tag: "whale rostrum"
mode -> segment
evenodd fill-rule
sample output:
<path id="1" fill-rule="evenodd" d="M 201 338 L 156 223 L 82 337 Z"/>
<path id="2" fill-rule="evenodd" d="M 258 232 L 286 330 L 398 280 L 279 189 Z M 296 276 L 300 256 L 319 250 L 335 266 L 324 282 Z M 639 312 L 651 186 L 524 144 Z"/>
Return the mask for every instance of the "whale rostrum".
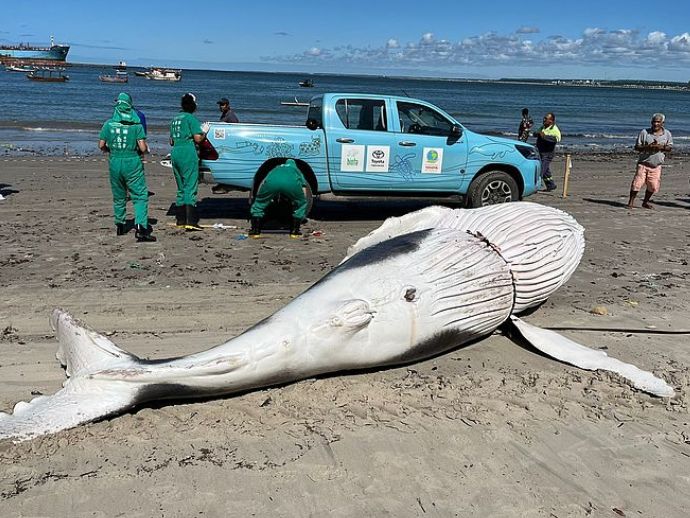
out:
<path id="1" fill-rule="evenodd" d="M 80 324 L 65 311 L 57 308 L 50 317 L 59 343 L 57 358 L 65 366 L 68 378 L 59 392 L 16 404 L 12 414 L 0 413 L 0 437 L 19 441 L 65 429 L 127 411 L 139 405 L 156 400 L 218 396 L 290 382 L 325 373 L 399 365 L 432 357 L 494 332 L 501 324 L 514 325 L 528 342 L 547 355 L 582 368 L 610 370 L 628 379 L 634 387 L 658 396 L 673 397 L 673 388 L 656 376 L 521 320 L 517 315 L 542 303 L 574 273 L 584 252 L 584 229 L 570 216 L 562 211 L 532 203 L 518 202 L 471 210 L 431 207 L 397 218 L 389 218 L 382 226 L 357 242 L 340 265 L 279 311 L 238 336 L 212 349 L 178 358 L 159 360 L 142 359 L 119 348 L 110 340 Z"/>

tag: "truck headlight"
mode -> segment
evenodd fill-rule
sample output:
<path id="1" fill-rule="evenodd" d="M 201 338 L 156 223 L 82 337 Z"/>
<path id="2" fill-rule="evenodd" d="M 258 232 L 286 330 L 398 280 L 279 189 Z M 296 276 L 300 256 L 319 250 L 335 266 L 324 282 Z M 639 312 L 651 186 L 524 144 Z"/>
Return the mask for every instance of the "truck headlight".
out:
<path id="1" fill-rule="evenodd" d="M 522 145 L 515 145 L 516 149 L 522 154 L 522 156 L 529 160 L 540 160 L 539 154 L 537 150 L 534 146 Z"/>

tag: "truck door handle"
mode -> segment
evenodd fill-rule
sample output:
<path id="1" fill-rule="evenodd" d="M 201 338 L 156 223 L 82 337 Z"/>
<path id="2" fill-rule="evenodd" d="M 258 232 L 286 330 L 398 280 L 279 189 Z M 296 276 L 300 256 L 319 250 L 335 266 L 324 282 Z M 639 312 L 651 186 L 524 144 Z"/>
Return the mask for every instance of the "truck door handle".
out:
<path id="1" fill-rule="evenodd" d="M 340 138 L 336 139 L 336 142 L 341 143 L 353 143 L 354 141 L 354 139 L 350 138 Z"/>
<path id="2" fill-rule="evenodd" d="M 401 146 L 409 147 L 416 146 L 416 143 L 411 141 L 403 141 L 399 142 L 400 147 Z"/>

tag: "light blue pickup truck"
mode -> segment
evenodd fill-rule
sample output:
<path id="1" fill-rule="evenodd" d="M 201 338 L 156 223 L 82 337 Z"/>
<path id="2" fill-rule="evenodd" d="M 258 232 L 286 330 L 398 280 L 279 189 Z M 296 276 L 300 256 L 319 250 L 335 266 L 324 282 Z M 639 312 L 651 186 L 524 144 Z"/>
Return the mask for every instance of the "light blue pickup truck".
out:
<path id="1" fill-rule="evenodd" d="M 407 97 L 346 93 L 328 93 L 311 98 L 305 126 L 286 126 L 255 124 L 210 123 L 207 140 L 200 150 L 202 175 L 206 180 L 225 185 L 229 189 L 256 192 L 264 178 L 272 168 L 290 158 L 296 161 L 309 184 L 307 195 L 330 193 L 336 195 L 440 197 L 462 196 L 467 207 L 476 207 L 518 200 L 537 192 L 541 181 L 539 156 L 534 146 L 513 140 L 483 135 L 470 131 L 444 111 L 427 102 Z"/>

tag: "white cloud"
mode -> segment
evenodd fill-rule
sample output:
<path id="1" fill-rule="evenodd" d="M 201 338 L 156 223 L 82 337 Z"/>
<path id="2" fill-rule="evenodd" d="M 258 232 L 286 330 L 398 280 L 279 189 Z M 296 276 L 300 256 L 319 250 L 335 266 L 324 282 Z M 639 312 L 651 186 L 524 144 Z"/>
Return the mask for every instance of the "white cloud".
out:
<path id="1" fill-rule="evenodd" d="M 518 34 L 535 34 L 540 32 L 540 28 L 533 26 L 522 26 L 516 30 L 517 35 Z"/>
<path id="2" fill-rule="evenodd" d="M 533 27 L 522 27 L 514 33 L 500 34 L 492 32 L 464 38 L 458 42 L 438 38 L 431 32 L 423 33 L 417 41 L 402 42 L 396 38 L 390 38 L 378 47 L 358 47 L 351 45 L 344 45 L 328 49 L 314 47 L 300 54 L 263 59 L 270 61 L 301 63 L 320 62 L 367 65 L 423 66 L 441 68 L 460 65 L 489 66 L 510 64 L 516 66 L 583 65 L 652 67 L 659 66 L 677 67 L 690 65 L 690 33 L 685 33 L 673 36 L 660 31 L 653 31 L 646 34 L 630 29 L 607 30 L 600 28 L 586 28 L 581 36 L 573 38 L 557 35 L 547 35 L 540 39 L 533 37 L 539 30 Z M 522 34 L 531 34 L 528 40 Z"/>
<path id="3" fill-rule="evenodd" d="M 604 29 L 596 28 L 586 28 L 583 33 L 584 36 L 587 37 L 595 36 L 599 34 L 605 34 L 606 31 Z"/>
<path id="4" fill-rule="evenodd" d="M 687 32 L 680 35 L 676 36 L 671 39 L 668 44 L 668 49 L 673 52 L 686 53 L 690 52 L 690 36 Z"/>
<path id="5" fill-rule="evenodd" d="M 667 40 L 667 35 L 663 32 L 658 31 L 654 31 L 647 34 L 646 42 L 650 45 L 656 45 L 665 44 Z"/>

